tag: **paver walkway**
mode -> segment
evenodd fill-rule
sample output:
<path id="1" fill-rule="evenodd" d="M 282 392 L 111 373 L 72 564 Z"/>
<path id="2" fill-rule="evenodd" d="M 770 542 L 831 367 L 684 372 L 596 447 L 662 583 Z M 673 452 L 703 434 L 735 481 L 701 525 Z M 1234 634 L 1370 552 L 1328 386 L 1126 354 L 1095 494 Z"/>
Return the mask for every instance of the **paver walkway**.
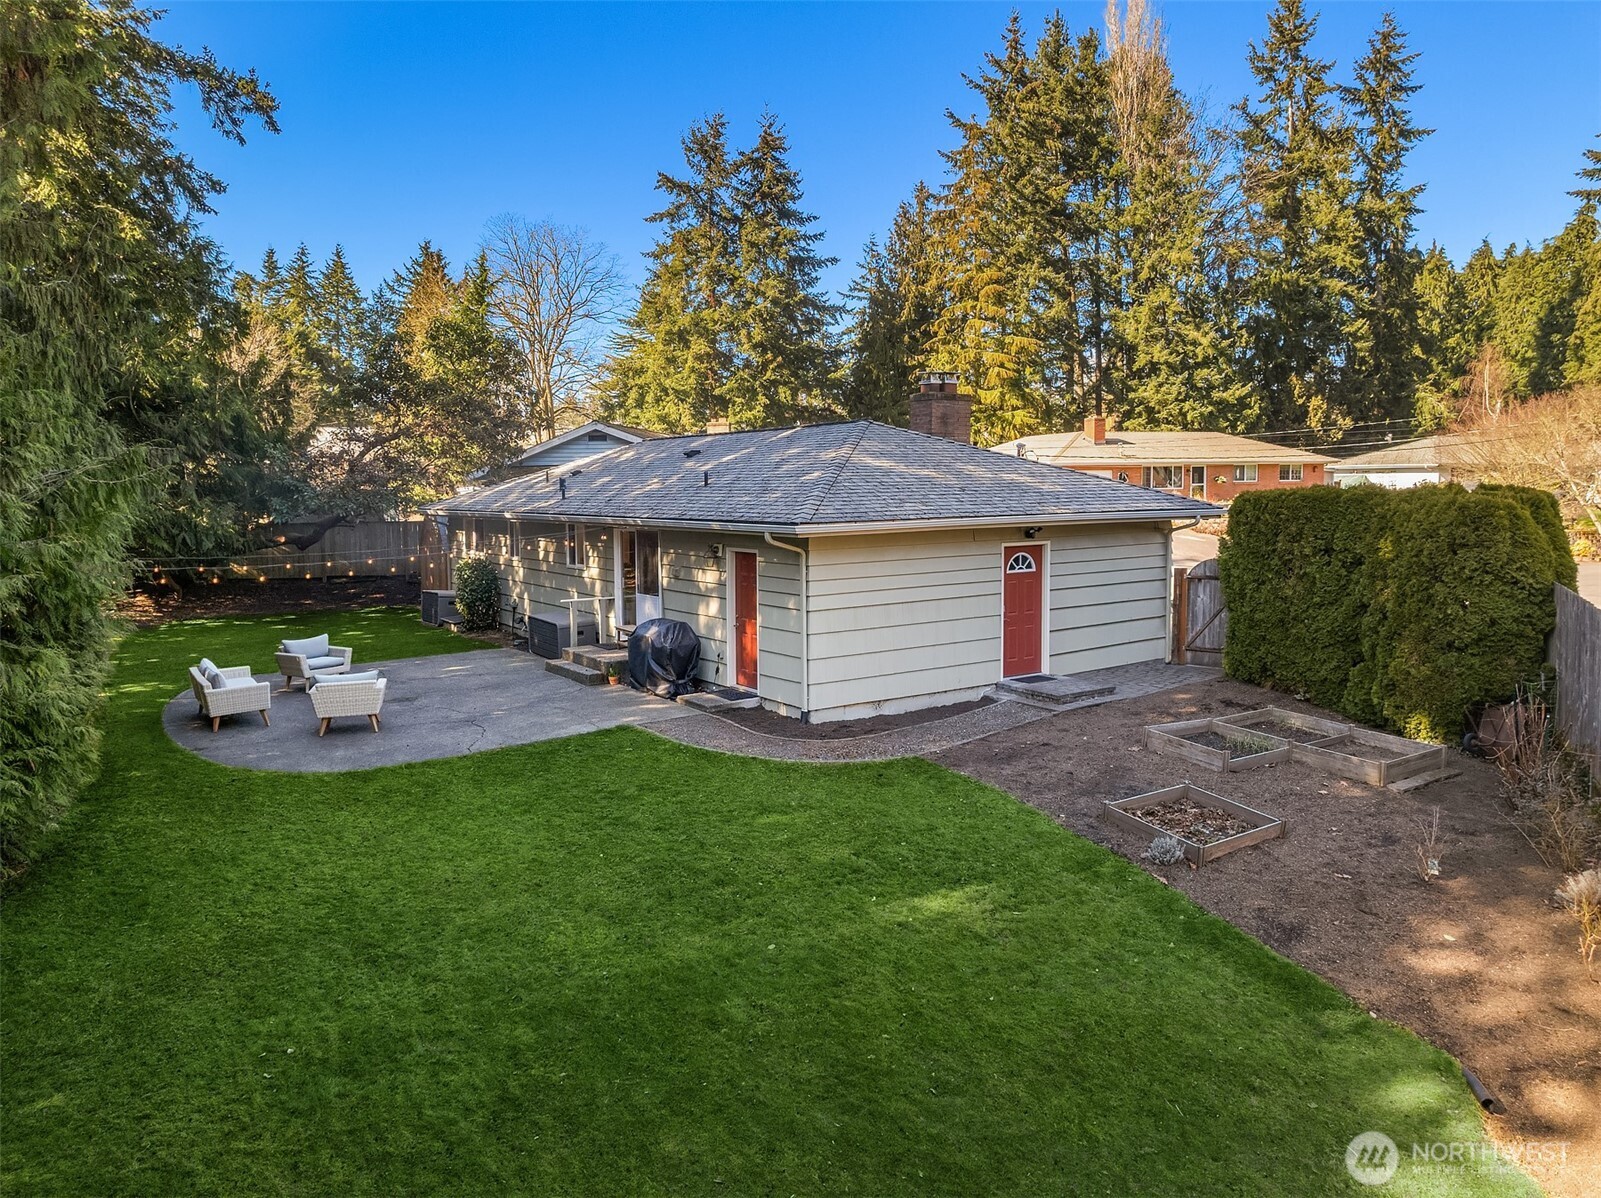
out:
<path id="1" fill-rule="evenodd" d="M 338 718 L 321 739 L 309 697 L 299 688 L 284 694 L 281 675 L 257 676 L 275 683 L 268 728 L 254 712 L 226 718 L 219 732 L 211 733 L 209 721 L 197 717 L 194 697 L 187 689 L 164 708 L 163 725 L 174 741 L 208 759 L 225 765 L 293 772 L 339 771 L 441 758 L 567 736 L 622 725 L 657 725 L 689 718 L 694 714 L 680 705 L 617 686 L 585 687 L 546 672 L 544 659 L 509 650 L 487 650 L 376 663 L 388 680 L 380 733 L 373 733 L 364 717 Z"/>
<path id="2" fill-rule="evenodd" d="M 943 718 L 850 739 L 823 740 L 779 737 L 757 732 L 717 715 L 655 727 L 651 730 L 677 741 L 719 751 L 767 759 L 812 762 L 871 761 L 932 754 L 1062 712 L 1147 695 L 1220 676 L 1220 669 L 1166 664 L 1157 662 L 1089 671 L 1071 677 L 1088 688 L 1111 685 L 1115 692 L 1067 706 L 1043 707 L 1011 699 Z"/>

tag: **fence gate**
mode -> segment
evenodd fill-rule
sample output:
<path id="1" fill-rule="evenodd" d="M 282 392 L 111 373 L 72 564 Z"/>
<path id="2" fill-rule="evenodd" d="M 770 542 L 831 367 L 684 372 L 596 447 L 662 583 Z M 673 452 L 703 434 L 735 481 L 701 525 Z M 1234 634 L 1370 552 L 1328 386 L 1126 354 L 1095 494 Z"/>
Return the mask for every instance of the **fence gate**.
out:
<path id="1" fill-rule="evenodd" d="M 1178 568 L 1174 572 L 1173 660 L 1178 663 L 1220 667 L 1227 629 L 1228 616 L 1223 597 L 1217 559 L 1213 558 L 1188 569 Z"/>

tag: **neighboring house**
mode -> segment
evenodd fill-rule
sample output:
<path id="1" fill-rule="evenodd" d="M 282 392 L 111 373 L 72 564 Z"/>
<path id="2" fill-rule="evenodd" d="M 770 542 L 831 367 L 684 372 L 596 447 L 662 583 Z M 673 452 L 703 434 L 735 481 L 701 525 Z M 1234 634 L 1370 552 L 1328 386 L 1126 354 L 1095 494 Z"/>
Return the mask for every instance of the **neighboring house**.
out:
<path id="1" fill-rule="evenodd" d="M 1329 466 L 1331 481 L 1343 486 L 1371 483 L 1400 490 L 1425 483 L 1456 482 L 1470 485 L 1478 480 L 1484 461 L 1482 444 L 1466 434 L 1435 434 L 1337 461 Z"/>
<path id="2" fill-rule="evenodd" d="M 658 614 L 690 623 L 702 638 L 701 679 L 753 690 L 770 710 L 818 721 L 902 711 L 977 698 L 1003 677 L 1045 672 L 1062 674 L 1168 657 L 1172 523 L 1215 514 L 1209 505 L 989 452 L 926 433 L 861 422 L 647 440 L 618 449 L 550 479 L 524 478 L 441 501 L 430 509 L 448 519 L 453 553 L 485 552 L 499 565 L 504 599 L 503 623 L 580 595 L 599 600 L 604 631 L 621 637 L 637 622 Z M 926 425 L 931 407 L 947 414 L 966 396 L 914 396 L 913 419 Z"/>
<path id="3" fill-rule="evenodd" d="M 474 478 L 491 478 L 495 480 L 532 475 L 545 475 L 554 470 L 625 445 L 629 445 L 661 435 L 654 432 L 630 426 L 594 420 L 529 446 L 515 458 L 493 471 L 485 471 Z"/>
<path id="4" fill-rule="evenodd" d="M 1307 486 L 1325 483 L 1325 467 L 1335 458 L 1224 433 L 1108 430 L 1104 418 L 1089 417 L 1083 431 L 1022 437 L 993 447 L 994 451 L 1215 503 L 1227 503 L 1240 493 L 1262 489 Z"/>

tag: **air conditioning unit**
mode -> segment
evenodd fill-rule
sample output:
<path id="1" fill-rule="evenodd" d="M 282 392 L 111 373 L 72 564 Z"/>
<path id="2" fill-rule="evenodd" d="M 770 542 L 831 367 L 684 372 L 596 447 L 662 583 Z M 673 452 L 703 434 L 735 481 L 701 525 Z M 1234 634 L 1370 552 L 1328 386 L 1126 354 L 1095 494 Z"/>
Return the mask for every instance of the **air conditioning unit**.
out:
<path id="1" fill-rule="evenodd" d="M 562 608 L 531 611 L 528 621 L 529 645 L 531 652 L 547 658 L 560 658 L 563 649 L 586 645 L 597 645 L 600 641 L 595 615 L 579 611 L 576 615 L 576 639 L 574 639 L 567 611 Z"/>
<path id="2" fill-rule="evenodd" d="M 460 617 L 454 606 L 455 590 L 424 590 L 421 594 L 421 619 L 426 624 L 437 626 L 448 623 L 459 623 Z"/>

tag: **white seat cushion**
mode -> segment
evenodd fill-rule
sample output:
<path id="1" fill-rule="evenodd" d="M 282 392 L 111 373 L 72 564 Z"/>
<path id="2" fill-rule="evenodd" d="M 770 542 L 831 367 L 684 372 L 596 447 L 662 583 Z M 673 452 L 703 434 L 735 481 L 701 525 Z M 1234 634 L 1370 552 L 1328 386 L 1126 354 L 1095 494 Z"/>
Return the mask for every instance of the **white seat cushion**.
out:
<path id="1" fill-rule="evenodd" d="M 307 663 L 308 667 L 314 672 L 318 670 L 324 670 L 344 664 L 345 660 L 342 656 L 324 655 L 309 657 Z"/>
<path id="2" fill-rule="evenodd" d="M 381 673 L 377 670 L 356 673 L 342 674 L 313 674 L 313 685 L 319 685 L 366 682 L 373 682 L 379 679 Z"/>
<path id="3" fill-rule="evenodd" d="M 221 688 L 236 688 L 257 685 L 256 680 L 250 676 L 245 676 L 236 678 L 223 678 L 221 681 Z"/>
<path id="4" fill-rule="evenodd" d="M 283 652 L 315 659 L 327 657 L 330 640 L 328 634 L 315 637 L 292 640 L 286 639 L 282 642 Z"/>

